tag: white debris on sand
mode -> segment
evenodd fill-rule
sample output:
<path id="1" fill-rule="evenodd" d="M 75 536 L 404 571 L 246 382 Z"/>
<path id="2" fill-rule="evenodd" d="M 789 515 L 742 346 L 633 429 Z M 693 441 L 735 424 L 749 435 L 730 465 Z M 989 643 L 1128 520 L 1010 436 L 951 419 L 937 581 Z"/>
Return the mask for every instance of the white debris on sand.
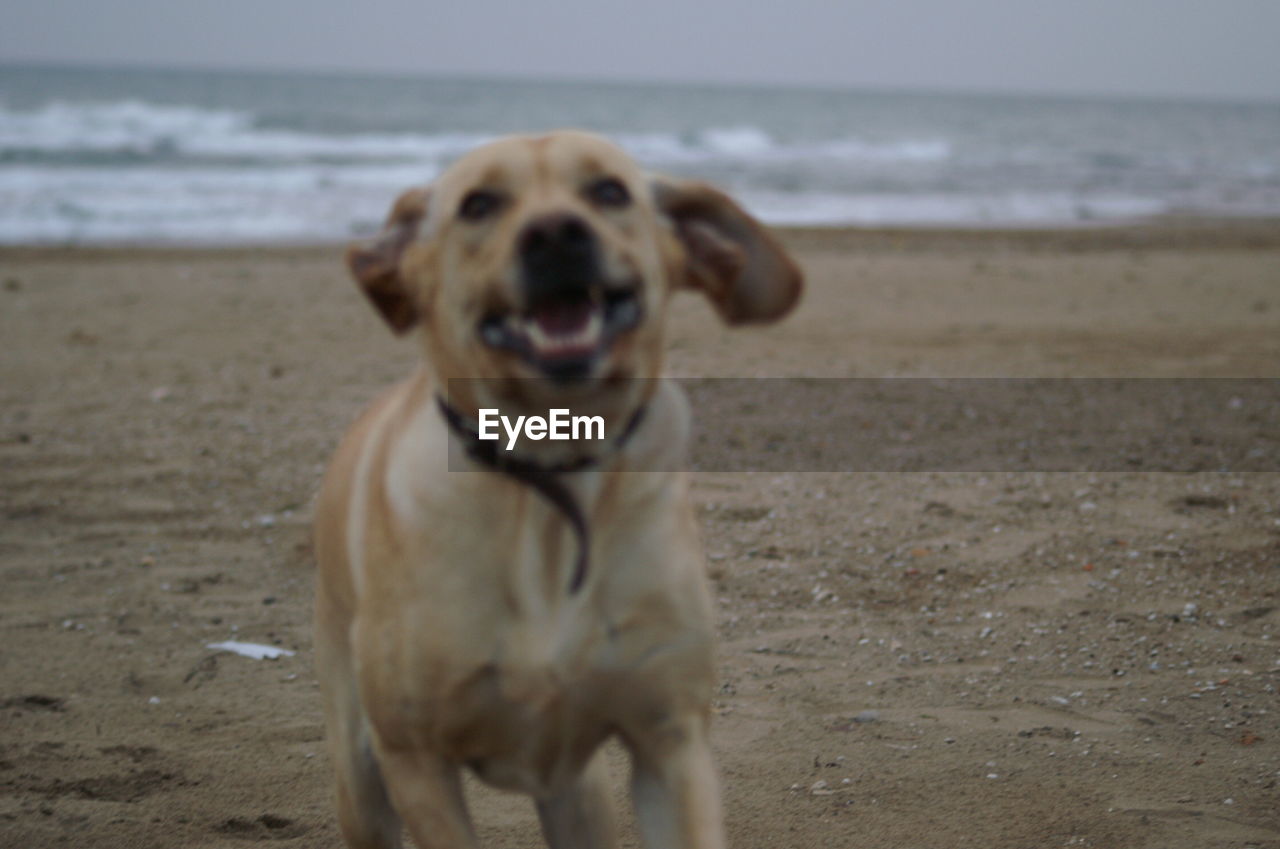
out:
<path id="1" fill-rule="evenodd" d="M 296 652 L 286 649 L 260 644 L 237 641 L 233 640 L 207 644 L 207 648 L 217 650 L 226 651 L 253 659 L 277 659 L 283 656 L 292 656 Z"/>

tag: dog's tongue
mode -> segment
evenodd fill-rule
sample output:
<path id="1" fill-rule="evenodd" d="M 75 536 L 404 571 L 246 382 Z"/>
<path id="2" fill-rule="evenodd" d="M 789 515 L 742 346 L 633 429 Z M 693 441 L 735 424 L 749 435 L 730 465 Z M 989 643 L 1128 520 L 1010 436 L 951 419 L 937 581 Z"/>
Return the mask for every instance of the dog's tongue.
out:
<path id="1" fill-rule="evenodd" d="M 524 322 L 528 340 L 537 355 L 544 358 L 580 357 L 593 352 L 600 343 L 602 327 L 601 312 L 586 300 L 543 305 L 533 309 Z"/>
<path id="2" fill-rule="evenodd" d="M 546 336 L 554 338 L 576 335 L 587 327 L 593 312 L 593 306 L 588 300 L 571 302 L 557 303 L 540 307 L 534 310 L 530 316 L 533 321 Z"/>

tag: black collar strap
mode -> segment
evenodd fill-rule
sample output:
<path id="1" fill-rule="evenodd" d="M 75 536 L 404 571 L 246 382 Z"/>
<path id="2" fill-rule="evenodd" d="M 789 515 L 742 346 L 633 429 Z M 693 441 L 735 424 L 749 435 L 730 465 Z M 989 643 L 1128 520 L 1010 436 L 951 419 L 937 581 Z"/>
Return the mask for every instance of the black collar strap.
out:
<path id="1" fill-rule="evenodd" d="M 544 497 L 564 515 L 576 537 L 578 549 L 569 589 L 571 594 L 576 593 L 584 582 L 588 567 L 590 543 L 590 529 L 581 508 L 560 475 L 583 470 L 598 465 L 602 458 L 598 456 L 585 456 L 554 464 L 545 464 L 500 450 L 498 440 L 481 440 L 476 428 L 442 397 L 436 396 L 437 405 L 448 427 L 461 442 L 468 455 L 480 464 L 530 486 Z M 644 417 L 647 407 L 642 405 L 632 416 L 623 430 L 613 441 L 611 450 L 619 450 L 634 434 Z"/>

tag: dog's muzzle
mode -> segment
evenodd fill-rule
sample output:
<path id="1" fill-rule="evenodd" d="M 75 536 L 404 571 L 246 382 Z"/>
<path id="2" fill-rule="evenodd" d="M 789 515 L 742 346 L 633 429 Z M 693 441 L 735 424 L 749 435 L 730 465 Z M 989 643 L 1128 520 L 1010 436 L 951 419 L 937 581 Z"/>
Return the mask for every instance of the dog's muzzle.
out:
<path id="1" fill-rule="evenodd" d="M 556 213 L 531 221 L 521 233 L 517 247 L 524 309 L 501 314 L 492 312 L 483 319 L 480 326 L 481 339 L 491 347 L 512 351 L 552 380 L 577 380 L 590 377 L 596 363 L 618 337 L 639 324 L 642 316 L 638 281 L 613 282 L 605 279 L 597 237 L 585 219 L 570 213 Z"/>

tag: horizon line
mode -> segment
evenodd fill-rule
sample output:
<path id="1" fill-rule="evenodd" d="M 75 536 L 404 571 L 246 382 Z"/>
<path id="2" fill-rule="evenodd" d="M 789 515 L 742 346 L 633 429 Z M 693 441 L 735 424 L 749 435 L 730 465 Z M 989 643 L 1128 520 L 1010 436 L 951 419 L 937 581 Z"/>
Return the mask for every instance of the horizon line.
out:
<path id="1" fill-rule="evenodd" d="M 565 74 L 392 69 L 388 68 L 284 67 L 265 65 L 244 65 L 236 66 L 200 63 L 143 62 L 105 59 L 77 60 L 22 57 L 0 57 L 0 68 L 29 68 L 76 71 L 108 70 L 136 72 L 159 71 L 218 74 L 287 75 L 306 77 L 341 76 L 378 79 L 568 85 L 597 85 L 627 87 L 659 86 L 758 91 L 802 91 L 839 94 L 883 94 L 929 97 L 966 96 L 985 98 L 1157 102 L 1207 105 L 1280 106 L 1280 97 L 1195 93 L 1181 94 L 1131 91 L 1113 92 L 1081 90 L 1002 88 L 957 85 L 920 86 L 916 85 L 744 79 L 692 79 L 668 77 L 614 76 L 606 77 Z"/>

